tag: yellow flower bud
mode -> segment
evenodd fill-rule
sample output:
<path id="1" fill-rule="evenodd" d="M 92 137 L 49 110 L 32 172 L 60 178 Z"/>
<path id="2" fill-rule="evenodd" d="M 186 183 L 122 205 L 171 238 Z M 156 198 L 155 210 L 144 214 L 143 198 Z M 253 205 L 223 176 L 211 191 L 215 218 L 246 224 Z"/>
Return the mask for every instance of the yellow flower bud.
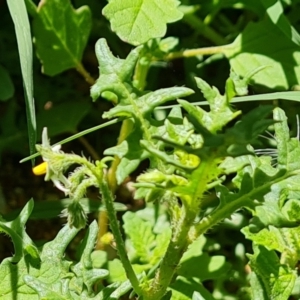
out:
<path id="1" fill-rule="evenodd" d="M 35 175 L 38 176 L 46 174 L 47 168 L 47 164 L 48 166 L 47 162 L 44 162 L 34 167 L 32 170 Z"/>

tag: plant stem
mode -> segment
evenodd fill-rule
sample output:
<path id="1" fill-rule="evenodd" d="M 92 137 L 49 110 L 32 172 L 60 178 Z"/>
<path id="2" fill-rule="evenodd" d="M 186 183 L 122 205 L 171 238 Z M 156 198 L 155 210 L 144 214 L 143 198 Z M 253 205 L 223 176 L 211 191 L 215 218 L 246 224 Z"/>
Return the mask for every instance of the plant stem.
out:
<path id="1" fill-rule="evenodd" d="M 101 249 L 103 250 L 105 246 L 102 242 L 101 240 L 103 236 L 107 233 L 108 229 L 108 221 L 107 212 L 105 211 L 100 211 L 98 217 L 98 224 L 99 228 L 97 242 L 96 249 Z M 116 156 L 113 161 L 111 166 L 108 171 L 107 178 L 108 184 L 110 188 L 112 194 L 115 194 L 116 191 L 118 186 L 116 176 L 116 171 L 118 166 L 120 162 L 120 159 Z M 125 140 L 128 135 L 131 131 L 133 125 L 131 119 L 127 119 L 123 121 L 120 132 L 118 140 L 118 145 Z"/>
<path id="2" fill-rule="evenodd" d="M 187 213 L 184 206 L 182 206 L 181 213 L 181 217 L 177 224 L 171 240 L 169 244 L 165 255 L 162 260 L 162 261 L 153 281 L 152 282 L 150 288 L 144 292 L 144 300 L 157 300 L 162 298 L 171 282 L 171 281 L 175 274 L 178 265 L 183 255 L 191 241 L 187 239 L 188 233 L 193 222 L 195 217 L 193 214 Z"/>
<path id="3" fill-rule="evenodd" d="M 171 53 L 165 57 L 167 58 L 165 59 L 170 60 L 185 57 L 193 57 L 199 55 L 210 55 L 220 53 L 224 53 L 224 50 L 230 45 L 225 45 L 223 46 L 207 47 L 195 49 L 192 49 L 176 52 Z"/>
<path id="4" fill-rule="evenodd" d="M 76 68 L 77 70 L 91 86 L 95 84 L 96 81 L 94 79 L 86 70 L 82 64 L 83 63 L 79 63 Z"/>
<path id="5" fill-rule="evenodd" d="M 135 70 L 134 76 L 134 80 L 136 83 L 136 88 L 137 88 L 142 91 L 145 88 L 146 84 L 146 80 L 147 76 L 150 66 L 150 59 L 145 57 L 143 60 L 140 59 L 137 64 Z"/>
<path id="6" fill-rule="evenodd" d="M 113 203 L 114 201 L 112 194 L 107 183 L 105 179 L 99 178 L 99 174 L 96 174 L 102 195 L 102 198 L 105 204 L 110 223 L 110 227 L 114 236 L 116 243 L 117 250 L 121 261 L 126 273 L 127 277 L 130 281 L 132 285 L 135 292 L 139 295 L 143 294 L 139 285 L 139 281 L 133 269 L 126 252 L 125 246 L 120 230 L 119 225 Z"/>
<path id="7" fill-rule="evenodd" d="M 222 45 L 227 43 L 227 41 L 218 33 L 213 29 L 206 24 L 196 16 L 193 14 L 188 14 L 184 16 L 183 21 L 184 21 L 188 24 L 199 34 L 203 36 L 207 39 L 211 41 L 216 45 Z"/>

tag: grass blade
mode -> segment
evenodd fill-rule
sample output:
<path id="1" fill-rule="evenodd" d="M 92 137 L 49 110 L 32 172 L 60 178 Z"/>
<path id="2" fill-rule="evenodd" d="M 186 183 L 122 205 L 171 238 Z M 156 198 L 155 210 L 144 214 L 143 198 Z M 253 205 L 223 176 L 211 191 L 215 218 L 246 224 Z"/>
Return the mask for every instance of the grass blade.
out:
<path id="1" fill-rule="evenodd" d="M 25 4 L 23 0 L 8 0 L 7 2 L 10 13 L 14 23 L 17 40 L 23 81 L 26 106 L 27 123 L 30 152 L 31 155 L 35 152 L 36 136 L 36 120 L 34 103 L 33 92 L 32 59 L 32 41 L 29 21 Z M 32 158 L 32 164 L 34 164 L 34 160 Z"/>

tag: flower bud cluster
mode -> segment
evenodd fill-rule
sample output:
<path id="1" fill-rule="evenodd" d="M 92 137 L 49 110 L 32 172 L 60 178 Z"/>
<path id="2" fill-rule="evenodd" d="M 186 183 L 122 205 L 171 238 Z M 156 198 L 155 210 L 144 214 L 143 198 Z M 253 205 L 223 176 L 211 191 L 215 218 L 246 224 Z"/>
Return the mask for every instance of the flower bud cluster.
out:
<path id="1" fill-rule="evenodd" d="M 41 154 L 44 162 L 32 170 L 37 175 L 45 174 L 45 181 L 52 181 L 54 185 L 73 201 L 67 208 L 63 210 L 61 216 L 63 217 L 67 217 L 69 226 L 79 228 L 86 226 L 86 214 L 80 202 L 81 199 L 85 196 L 87 188 L 91 186 L 95 186 L 98 187 L 99 178 L 102 178 L 103 174 L 103 170 L 106 166 L 104 162 L 97 162 L 96 166 L 83 157 L 73 154 L 67 154 L 60 150 L 60 145 L 53 146 L 51 147 L 48 137 L 47 128 L 44 128 L 42 136 L 42 144 L 36 146 L 37 151 Z M 71 173 L 66 176 L 64 175 L 70 166 L 76 164 L 80 165 Z M 106 160 L 110 158 L 105 158 Z"/>

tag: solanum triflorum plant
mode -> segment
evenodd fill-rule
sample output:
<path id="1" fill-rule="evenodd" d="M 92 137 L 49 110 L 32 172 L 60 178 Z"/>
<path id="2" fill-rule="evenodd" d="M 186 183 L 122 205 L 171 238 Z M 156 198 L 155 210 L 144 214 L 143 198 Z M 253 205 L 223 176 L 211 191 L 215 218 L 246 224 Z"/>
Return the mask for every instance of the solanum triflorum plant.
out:
<path id="1" fill-rule="evenodd" d="M 299 140 L 289 138 L 284 112 L 278 108 L 274 108 L 274 120 L 268 118 L 272 110 L 272 106 L 259 106 L 243 116 L 230 105 L 232 97 L 246 92 L 246 81 L 239 78 L 232 72 L 227 82 L 225 95 L 221 95 L 216 88 L 210 86 L 200 78 L 196 78 L 197 85 L 209 103 L 209 111 L 204 110 L 185 100 L 178 100 L 179 105 L 172 109 L 165 120 L 159 122 L 153 118 L 153 112 L 160 105 L 168 101 L 187 96 L 194 91 L 183 87 L 176 87 L 144 92 L 136 88 L 133 78 L 133 71 L 139 58 L 140 47 L 133 50 L 125 60 L 114 57 L 108 48 L 105 39 L 97 41 L 96 50 L 100 68 L 100 77 L 90 92 L 94 100 L 101 96 L 113 101 L 116 105 L 102 116 L 106 118 L 119 118 L 132 124 L 121 144 L 106 150 L 103 160 L 94 164 L 82 157 L 72 154 L 66 154 L 49 144 L 45 130 L 42 145 L 36 146 L 47 165 L 46 179 L 50 179 L 74 201 L 67 211 L 69 226 L 82 227 L 85 223 L 85 216 L 80 201 L 88 186 L 98 186 L 107 210 L 118 253 L 126 274 L 136 294 L 146 300 L 162 299 L 168 290 L 172 291 L 172 282 L 179 276 L 184 265 L 183 255 L 195 241 L 199 240 L 208 230 L 241 208 L 245 208 L 253 214 L 252 224 L 242 230 L 254 243 L 254 255 L 249 256 L 254 273 L 251 278 L 254 296 L 265 298 L 291 294 L 296 277 L 293 270 L 299 258 L 297 242 L 299 218 L 295 212 L 299 207 L 296 197 L 297 185 L 300 169 L 299 157 L 300 153 Z M 113 197 L 107 182 L 106 162 L 112 159 L 112 154 L 121 160 L 116 170 L 116 177 L 119 184 L 138 167 L 141 161 L 148 159 L 150 163 L 149 170 L 137 177 L 135 197 L 153 201 L 160 205 L 166 205 L 170 219 L 171 232 L 167 230 L 163 236 L 169 239 L 168 243 L 147 229 L 148 235 L 142 239 L 150 239 L 149 249 L 143 250 L 133 235 L 132 227 L 144 221 L 130 222 L 129 217 L 124 217 L 124 227 L 142 267 L 134 268 L 126 251 L 114 210 Z M 257 157 L 251 145 L 253 141 L 272 124 L 274 124 L 277 147 L 277 162 L 272 161 L 270 156 Z M 204 201 L 207 193 L 213 189 L 216 190 L 219 201 L 213 208 Z M 234 191 L 229 190 L 226 185 L 226 175 L 234 175 Z M 292 241 L 288 251 L 279 236 L 284 236 Z M 63 175 L 72 164 L 80 165 L 68 176 Z M 261 254 L 272 266 L 262 268 Z M 279 251 L 283 256 L 279 259 L 273 250 Z M 157 255 L 155 259 L 147 258 L 145 252 L 149 255 Z M 197 291 L 193 294 L 196 300 L 201 292 Z M 161 260 L 156 259 L 158 252 L 162 254 Z M 265 238 L 271 232 L 273 239 Z M 189 272 L 184 271 L 184 275 L 189 278 Z M 200 284 L 201 274 L 196 281 Z M 286 290 L 282 295 L 283 284 Z M 156 248 L 156 254 L 153 250 L 153 244 Z M 275 299 L 287 299 L 283 296 Z M 228 125 L 236 120 L 233 126 Z M 259 292 L 255 291 L 259 286 Z"/>

